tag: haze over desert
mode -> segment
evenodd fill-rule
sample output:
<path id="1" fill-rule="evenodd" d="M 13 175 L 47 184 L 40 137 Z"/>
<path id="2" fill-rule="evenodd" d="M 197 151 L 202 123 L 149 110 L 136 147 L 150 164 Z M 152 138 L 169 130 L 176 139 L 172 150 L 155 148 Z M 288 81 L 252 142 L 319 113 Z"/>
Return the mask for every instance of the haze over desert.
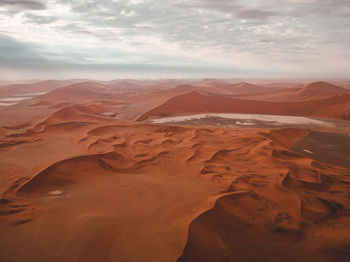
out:
<path id="1" fill-rule="evenodd" d="M 177 0 L 173 1 L 149 0 L 0 0 L 0 262 L 317 262 L 350 262 L 350 5 L 348 0 L 219 0 Z"/>

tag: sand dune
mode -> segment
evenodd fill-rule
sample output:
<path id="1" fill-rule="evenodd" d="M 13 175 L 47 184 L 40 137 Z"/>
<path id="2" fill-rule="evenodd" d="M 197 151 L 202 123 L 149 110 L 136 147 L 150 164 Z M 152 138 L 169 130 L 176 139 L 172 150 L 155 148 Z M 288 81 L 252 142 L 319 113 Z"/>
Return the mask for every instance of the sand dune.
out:
<path id="1" fill-rule="evenodd" d="M 47 80 L 49 81 L 44 81 L 32 83 L 18 84 L 12 84 L 4 86 L 0 86 L 0 97 L 7 97 L 22 94 L 22 95 L 35 93 L 46 92 L 50 91 L 63 86 L 65 85 L 64 81 L 63 81 Z"/>
<path id="2" fill-rule="evenodd" d="M 254 93 L 265 92 L 273 88 L 267 88 L 243 82 L 232 84 L 214 80 L 209 82 L 195 82 L 191 84 L 181 84 L 174 87 L 155 86 L 147 89 L 143 88 L 141 91 L 135 92 L 135 89 L 119 95 L 122 96 L 121 100 L 127 102 L 132 106 L 123 109 L 122 114 L 127 120 L 133 120 L 146 111 L 160 105 L 173 97 L 191 92 L 196 92 L 204 94 L 211 94 L 226 95 Z"/>
<path id="3" fill-rule="evenodd" d="M 154 124 L 140 121 L 124 121 L 138 113 L 142 115 L 138 120 L 146 120 L 150 118 L 207 112 L 226 113 L 242 113 L 315 116 L 349 120 L 350 96 L 337 87 L 322 83 L 311 84 L 301 89 L 273 91 L 287 96 L 292 93 L 306 100 L 293 102 L 276 102 L 239 99 L 230 92 L 258 92 L 260 85 L 206 79 L 203 83 L 180 81 L 121 81 L 80 83 L 57 88 L 28 102 L 0 111 L 0 261 L 150 261 L 154 262 L 181 261 L 319 261 L 324 262 L 349 261 L 350 221 L 349 185 L 350 181 L 350 132 L 335 125 L 322 130 L 306 128 L 237 128 Z"/>
<path id="4" fill-rule="evenodd" d="M 164 90 L 156 90 L 140 96 L 136 96 L 132 101 L 139 100 L 147 100 L 160 98 L 164 99 L 168 99 L 172 97 L 184 94 L 191 92 L 195 92 L 207 94 L 229 95 L 238 94 L 242 94 L 263 93 L 273 88 L 267 88 L 255 85 L 245 82 L 235 83 L 233 84 L 224 82 L 220 82 L 216 80 L 213 80 L 209 82 L 204 82 L 194 83 L 194 85 L 178 85 L 175 87 Z"/>
<path id="5" fill-rule="evenodd" d="M 34 99 L 33 105 L 42 105 L 46 104 L 49 105 L 56 104 L 64 102 L 65 103 L 81 103 L 96 100 L 109 100 L 114 97 L 109 94 L 107 89 L 104 85 L 94 82 L 81 82 L 83 83 L 78 83 L 58 88 Z"/>
<path id="6" fill-rule="evenodd" d="M 236 98 L 242 98 L 246 99 L 263 101 L 280 102 L 292 102 L 292 101 L 296 102 L 300 101 L 317 100 L 326 99 L 335 96 L 339 96 L 347 94 L 350 94 L 350 92 L 348 89 L 341 87 L 325 82 L 315 82 L 308 84 L 304 87 L 290 88 L 268 92 L 266 92 L 259 94 L 251 94 L 243 96 L 239 96 Z"/>
<path id="7" fill-rule="evenodd" d="M 348 225 L 348 215 L 349 201 L 341 196 L 347 191 L 348 176 L 349 170 L 323 165 L 301 155 L 293 153 L 285 149 L 275 147 L 270 151 L 270 145 L 264 148 L 271 152 L 271 158 L 262 162 L 266 164 L 274 162 L 275 168 L 271 169 L 266 173 L 261 165 L 259 171 L 247 164 L 249 171 L 244 175 L 237 177 L 229 189 L 230 194 L 217 200 L 214 208 L 204 213 L 192 222 L 190 226 L 188 241 L 183 254 L 177 261 L 238 261 L 243 259 L 247 261 L 314 261 L 346 261 L 350 258 L 347 249 L 348 233 L 350 229 Z M 222 156 L 231 159 L 235 159 L 240 156 L 239 151 L 226 151 L 219 151 L 213 160 L 218 161 Z M 260 151 L 263 147 L 254 153 L 259 153 L 259 157 L 255 156 L 254 159 L 259 159 L 259 166 L 265 154 Z M 285 132 L 291 134 L 293 130 L 280 130 L 279 134 Z M 297 132 L 296 137 L 303 135 Z M 275 166 L 278 162 L 280 167 Z"/>
<path id="8" fill-rule="evenodd" d="M 109 106 L 103 105 L 86 104 L 84 105 L 78 105 L 68 106 L 58 110 L 49 117 L 44 121 L 35 126 L 40 129 L 40 126 L 57 123 L 64 122 L 92 122 L 100 120 L 105 119 L 103 113 L 108 112 L 114 108 Z"/>
<path id="9" fill-rule="evenodd" d="M 99 139 L 106 143 L 114 146 L 114 151 L 100 154 L 91 154 L 73 157 L 55 162 L 34 175 L 30 180 L 15 181 L 2 196 L 3 200 L 1 222 L 5 227 L 20 223 L 22 227 L 32 228 L 34 222 L 49 226 L 52 220 L 46 215 L 42 217 L 40 209 L 43 205 L 36 201 L 44 198 L 53 199 L 60 199 L 61 203 L 80 205 L 79 212 L 73 214 L 61 213 L 65 218 L 58 223 L 58 227 L 65 228 L 69 219 L 72 223 L 79 217 L 84 216 L 87 206 L 92 204 L 85 203 L 82 194 L 92 194 L 94 201 L 103 201 L 106 209 L 97 213 L 103 218 L 104 223 L 95 223 L 95 217 L 86 216 L 87 221 L 92 224 L 87 232 L 99 231 L 101 226 L 112 225 L 114 216 L 121 224 L 124 231 L 129 227 L 124 223 L 131 223 L 131 228 L 142 226 L 147 229 L 154 227 L 150 225 L 157 221 L 156 226 L 153 230 L 156 237 L 150 242 L 146 231 L 143 237 L 140 232 L 125 231 L 121 237 L 118 233 L 115 237 L 117 242 L 133 243 L 139 246 L 143 253 L 135 253 L 133 259 L 128 250 L 128 246 L 122 245 L 117 249 L 112 240 L 107 240 L 106 245 L 111 245 L 114 251 L 120 250 L 109 259 L 123 256 L 132 260 L 145 259 L 151 256 L 153 261 L 174 261 L 181 251 L 186 237 L 187 225 L 201 210 L 209 207 L 205 199 L 217 191 L 204 181 L 199 180 L 187 170 L 185 163 L 177 166 L 176 162 L 181 160 L 180 155 L 185 154 L 184 147 L 192 145 L 192 130 L 184 128 L 158 127 L 144 125 L 130 126 L 120 126 L 116 125 L 112 128 L 101 126 L 97 129 L 93 128 L 87 134 L 92 137 L 79 143 L 79 147 L 87 146 Z M 127 222 L 126 217 L 116 218 L 120 215 L 120 208 L 136 199 L 143 202 L 145 206 L 140 209 L 137 204 L 133 204 L 140 214 L 140 218 L 133 222 Z M 85 236 L 79 226 L 69 229 L 72 234 L 55 237 L 61 239 L 59 246 L 71 241 L 75 238 L 91 241 L 95 238 L 89 234 Z M 52 251 L 57 249 L 57 245 L 49 245 L 47 254 L 51 254 L 53 261 L 72 258 L 76 255 L 75 251 L 70 255 L 65 251 L 57 253 Z M 29 235 L 24 234 L 21 238 L 11 241 L 11 231 L 6 231 L 0 239 L 2 246 L 13 246 L 13 241 L 25 241 Z M 29 205 L 13 212 L 8 211 L 22 199 L 34 199 Z M 33 251 L 40 242 L 36 242 L 31 250 L 28 244 L 22 246 L 23 255 L 32 257 L 38 255 Z M 50 200 L 44 206 L 49 207 L 51 213 L 60 212 L 55 200 Z M 105 204 L 110 202 L 104 192 L 111 192 L 110 198 L 119 208 L 114 212 Z M 46 228 L 39 226 L 44 237 L 40 239 L 52 243 L 48 238 Z M 153 208 L 164 211 L 154 212 L 154 219 L 149 219 L 149 211 Z M 164 253 L 150 251 L 161 245 Z M 191 184 L 199 186 L 198 192 L 193 193 Z M 139 190 L 142 198 L 134 197 L 135 190 Z M 8 258 L 12 250 L 10 247 L 3 257 Z M 153 201 L 155 193 L 161 194 L 161 198 L 157 197 L 158 201 Z M 77 248 L 78 252 L 84 258 L 84 250 Z M 122 198 L 118 200 L 112 200 L 121 193 Z M 144 198 L 145 193 L 151 197 L 150 201 Z M 164 167 L 161 172 L 157 172 L 159 165 Z M 97 249 L 91 255 L 100 255 Z M 148 247 L 147 242 L 153 243 L 154 247 Z M 127 182 L 127 191 L 122 187 Z M 57 195 L 52 195 L 51 192 L 61 192 Z M 135 243 L 135 238 L 139 239 L 140 244 Z M 75 131 L 76 136 L 80 136 L 80 132 Z M 163 195 L 164 189 L 169 197 Z M 150 182 L 150 188 L 144 187 Z M 137 211 L 130 210 L 124 214 Z M 169 143 L 170 139 L 176 143 Z M 180 144 L 179 141 L 188 141 Z M 218 186 L 221 192 L 223 187 Z M 160 208 L 167 205 L 169 208 Z M 175 176 L 177 181 L 172 181 Z M 6 238 L 6 243 L 2 242 Z"/>
<path id="10" fill-rule="evenodd" d="M 205 81 L 201 83 L 201 87 L 208 87 L 207 92 L 211 93 L 220 94 L 248 94 L 263 93 L 269 91 L 275 90 L 277 88 L 269 87 L 265 87 L 254 84 L 253 84 L 246 82 L 233 83 L 229 83 L 222 81 L 214 80 L 210 80 L 212 81 Z"/>
<path id="11" fill-rule="evenodd" d="M 0 127 L 0 137 L 5 135 L 6 133 L 5 129 Z"/>
<path id="12" fill-rule="evenodd" d="M 336 250 L 342 249 L 348 241 L 347 210 L 350 206 L 346 195 L 350 173 L 346 169 L 314 160 L 303 154 L 288 150 L 308 135 L 308 131 L 288 129 L 272 131 L 170 126 L 118 123 L 111 124 L 106 120 L 92 126 L 82 127 L 71 130 L 70 136 L 83 153 L 48 163 L 30 177 L 19 178 L 2 191 L 0 207 L 0 225 L 3 231 L 0 241 L 3 258 L 16 257 L 20 260 L 27 256 L 35 260 L 48 259 L 58 261 L 102 257 L 106 251 L 105 261 L 120 259 L 134 261 L 174 261 L 181 255 L 178 261 L 228 261 L 243 257 L 252 260 L 264 257 L 276 262 L 290 253 L 289 261 L 309 261 L 310 257 L 329 262 L 335 257 L 341 261 L 348 257 Z M 46 133 L 28 135 L 29 138 L 39 137 L 47 141 Z M 40 237 L 31 242 L 34 227 Z M 188 226 L 191 220 L 187 244 L 181 256 L 186 241 Z M 45 258 L 37 249 L 45 246 Z M 130 252 L 130 246 L 136 247 L 141 252 Z M 95 245 L 101 241 L 102 246 L 92 250 Z M 50 231 L 53 222 L 57 231 Z M 343 232 L 339 237 L 334 235 L 341 230 Z M 310 252 L 304 253 L 306 247 L 310 248 Z M 35 142 L 38 149 L 41 142 Z M 14 149 L 22 145 L 13 145 Z M 58 112 L 58 119 L 62 121 Z"/>
<path id="13" fill-rule="evenodd" d="M 170 116 L 203 113 L 235 113 L 258 114 L 284 115 L 295 116 L 313 116 L 326 117 L 340 119 L 349 119 L 350 99 L 350 94 L 328 98 L 328 99 L 297 102 L 272 102 L 248 100 L 238 99 L 213 95 L 206 95 L 195 92 L 191 92 L 186 94 L 171 98 L 163 104 L 141 115 L 137 120 L 140 121 L 145 120 L 150 117 L 166 117 Z"/>
<path id="14" fill-rule="evenodd" d="M 309 84 L 302 90 L 301 95 L 302 97 L 323 98 L 331 96 L 340 95 L 350 92 L 347 89 L 337 86 L 331 84 L 326 82 L 314 82 Z"/>
<path id="15" fill-rule="evenodd" d="M 292 148 L 296 142 L 297 141 L 302 138 L 309 134 L 308 130 L 303 129 L 287 128 L 289 129 L 285 129 L 273 130 L 266 134 L 265 135 L 270 138 L 275 142 L 287 148 Z"/>

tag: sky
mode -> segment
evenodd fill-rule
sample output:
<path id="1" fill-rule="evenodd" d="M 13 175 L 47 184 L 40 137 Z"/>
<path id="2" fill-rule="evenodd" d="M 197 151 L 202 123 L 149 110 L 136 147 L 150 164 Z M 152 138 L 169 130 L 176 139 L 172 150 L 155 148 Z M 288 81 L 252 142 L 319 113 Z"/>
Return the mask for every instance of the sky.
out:
<path id="1" fill-rule="evenodd" d="M 217 77 L 265 77 L 288 78 L 292 77 L 315 78 L 350 78 L 350 0 L 176 0 L 0 0 L 0 79 L 12 79 L 39 78 L 43 79 L 76 78 L 114 79 L 118 78 Z"/>

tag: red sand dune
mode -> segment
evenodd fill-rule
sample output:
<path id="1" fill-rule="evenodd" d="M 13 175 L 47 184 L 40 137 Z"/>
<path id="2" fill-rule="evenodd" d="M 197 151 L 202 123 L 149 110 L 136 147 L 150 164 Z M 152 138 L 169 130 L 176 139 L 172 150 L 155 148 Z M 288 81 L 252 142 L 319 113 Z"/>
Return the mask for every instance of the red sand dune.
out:
<path id="1" fill-rule="evenodd" d="M 221 94 L 219 93 L 228 94 L 249 94 L 262 93 L 273 90 L 276 88 L 271 88 L 260 86 L 253 84 L 245 82 L 233 83 L 229 83 L 221 81 L 214 80 L 208 83 L 204 83 L 203 87 L 211 87 L 211 91 L 209 88 L 208 92 L 212 93 Z"/>
<path id="2" fill-rule="evenodd" d="M 81 83 L 78 83 L 58 88 L 46 94 L 39 96 L 35 98 L 33 104 L 36 105 L 42 105 L 46 104 L 49 105 L 63 103 L 82 103 L 90 101 L 99 100 L 109 100 L 115 98 L 109 92 L 108 94 L 108 89 L 104 85 L 94 82 L 85 82 Z"/>
<path id="3" fill-rule="evenodd" d="M 338 95 L 342 95 L 350 92 L 346 89 L 338 86 L 336 86 L 326 82 L 315 82 L 308 85 L 304 88 L 303 89 L 301 93 L 301 97 L 325 98 L 326 97 Z"/>
<path id="4" fill-rule="evenodd" d="M 304 137 L 309 134 L 309 131 L 304 129 L 290 128 L 285 128 L 287 129 L 279 130 L 271 130 L 266 136 L 270 138 L 275 142 L 287 148 L 292 148 L 295 143 L 300 139 Z"/>
<path id="5" fill-rule="evenodd" d="M 192 91 L 202 92 L 212 94 L 221 94 L 225 95 L 242 94 L 249 94 L 262 93 L 276 89 L 274 88 L 268 88 L 245 82 L 233 83 L 228 83 L 223 81 L 213 80 L 211 81 L 201 82 L 191 86 L 189 85 L 185 85 L 179 86 L 172 89 L 178 91 L 177 94 L 186 93 Z"/>
<path id="6" fill-rule="evenodd" d="M 273 261 L 299 261 L 342 262 L 349 261 L 350 222 L 349 179 L 350 145 L 349 130 L 332 129 L 326 132 L 304 129 L 245 129 L 217 127 L 155 125 L 150 123 L 121 121 L 101 114 L 116 108 L 119 98 L 131 107 L 117 112 L 135 114 L 155 103 L 162 104 L 143 115 L 140 120 L 152 117 L 208 112 L 225 112 L 323 116 L 344 119 L 350 115 L 350 96 L 335 88 L 322 94 L 326 99 L 296 102 L 272 102 L 237 99 L 231 96 L 207 94 L 212 87 L 203 87 L 202 92 L 192 92 L 192 86 L 186 85 L 161 90 L 157 87 L 140 91 L 114 89 L 113 96 L 105 86 L 94 83 L 84 83 L 56 89 L 36 100 L 50 106 L 28 106 L 24 104 L 1 110 L 0 148 L 0 261 L 150 261 L 154 262 L 187 261 Z M 312 84 L 305 89 L 305 97 L 315 97 L 318 93 Z M 137 82 L 126 82 L 131 90 Z"/>
<path id="7" fill-rule="evenodd" d="M 326 117 L 340 119 L 350 119 L 350 94 L 328 98 L 328 99 L 297 102 L 274 102 L 258 101 L 238 99 L 213 95 L 206 95 L 195 92 L 192 92 L 172 98 L 163 104 L 151 110 L 140 116 L 137 120 L 140 121 L 148 119 L 150 117 L 163 117 L 188 114 L 201 113 L 236 113 L 259 114 L 283 115 L 298 116 L 313 116 Z"/>
<path id="8" fill-rule="evenodd" d="M 349 260 L 348 233 L 350 229 L 347 209 L 350 203 L 347 199 L 339 196 L 347 191 L 350 172 L 346 169 L 335 171 L 334 167 L 318 162 L 282 148 L 274 147 L 270 153 L 270 160 L 261 160 L 264 156 L 262 149 L 269 151 L 270 146 L 265 146 L 253 151 L 247 151 L 250 158 L 257 153 L 260 157 L 254 156 L 265 165 L 274 161 L 280 162 L 281 166 L 272 168 L 268 171 L 263 167 L 258 171 L 246 171 L 233 182 L 227 194 L 217 200 L 214 208 L 204 213 L 193 221 L 190 226 L 188 241 L 179 262 L 196 261 L 291 261 L 322 261 L 326 262 L 339 261 L 345 262 Z M 308 130 L 284 129 L 264 134 L 272 139 L 273 143 L 282 144 L 292 147 L 294 143 L 304 136 L 308 134 Z M 233 160 L 239 158 L 243 160 L 239 151 L 221 151 L 220 159 L 216 153 L 214 163 L 222 163 L 221 157 Z M 287 136 L 290 140 L 286 141 Z"/>
<path id="9" fill-rule="evenodd" d="M 43 81 L 35 83 L 25 84 L 13 84 L 4 86 L 0 86 L 0 97 L 7 97 L 19 94 L 46 92 L 47 92 L 57 88 L 61 87 L 65 84 L 63 81 L 49 80 L 47 81 Z"/>
<path id="10" fill-rule="evenodd" d="M 228 95 L 237 94 L 245 94 L 266 92 L 267 88 L 258 86 L 244 82 L 236 84 L 231 84 L 212 80 L 209 85 L 208 83 L 201 85 L 179 85 L 175 87 L 163 90 L 164 88 L 161 90 L 156 89 L 154 90 L 150 89 L 149 92 L 143 93 L 139 95 L 130 96 L 127 100 L 131 103 L 137 104 L 141 104 L 145 106 L 143 110 L 148 110 L 155 106 L 159 105 L 163 103 L 167 100 L 175 96 L 182 95 L 191 92 L 196 92 L 206 94 Z"/>
<path id="11" fill-rule="evenodd" d="M 179 85 L 185 85 L 190 83 L 194 81 L 187 79 L 178 79 L 150 80 L 142 79 L 144 80 L 126 79 L 116 79 L 116 80 L 101 82 L 105 85 L 114 89 L 133 90 L 131 89 L 146 90 L 152 90 L 159 89 L 157 90 L 168 89 L 173 88 Z"/>
<path id="12" fill-rule="evenodd" d="M 253 100 L 266 101 L 271 101 L 278 102 L 276 101 L 284 102 L 288 102 L 295 101 L 293 102 L 312 100 L 317 100 L 329 98 L 335 96 L 339 96 L 347 94 L 350 94 L 350 90 L 325 82 L 313 82 L 301 88 L 290 88 L 268 92 L 260 94 L 252 94 L 243 96 L 239 96 L 236 98 L 241 98 Z"/>
<path id="13" fill-rule="evenodd" d="M 6 133 L 6 131 L 4 130 L 5 129 L 0 127 L 0 137 L 5 135 Z"/>
<path id="14" fill-rule="evenodd" d="M 309 131 L 291 129 L 272 131 L 213 128 L 162 126 L 142 124 L 106 124 L 95 127 L 72 130 L 71 138 L 82 138 L 76 146 L 85 148 L 85 153 L 52 162 L 28 178 L 19 178 L 3 192 L 0 205 L 0 226 L 3 230 L 0 239 L 4 259 L 15 257 L 19 260 L 29 257 L 35 260 L 41 259 L 43 253 L 35 251 L 42 245 L 51 261 L 73 260 L 80 256 L 81 260 L 106 255 L 105 261 L 123 260 L 138 261 L 175 261 L 180 255 L 185 244 L 188 225 L 192 219 L 187 244 L 179 261 L 234 261 L 243 257 L 249 261 L 255 261 L 266 257 L 267 261 L 309 261 L 316 258 L 321 262 L 345 261 L 349 254 L 338 251 L 345 248 L 349 240 L 348 211 L 350 204 L 347 195 L 350 172 L 346 169 L 317 161 L 288 149 Z M 33 228 L 39 237 L 32 240 Z M 40 137 L 46 141 L 49 137 L 42 133 Z M 131 252 L 130 247 L 137 248 L 138 252 Z M 101 241 L 102 247 L 94 248 Z M 210 209 L 217 197 L 215 207 Z M 36 148 L 40 147 L 40 142 L 36 142 Z M 112 231 L 113 238 L 106 233 Z M 286 144 L 284 137 L 290 137 Z"/>
<path id="15" fill-rule="evenodd" d="M 99 118 L 103 118 L 102 113 L 107 112 L 114 109 L 110 107 L 110 106 L 90 104 L 85 104 L 87 105 L 78 105 L 68 106 L 58 110 L 43 122 L 40 124 L 50 124 L 59 122 L 78 121 L 95 120 Z"/>
<path id="16" fill-rule="evenodd" d="M 32 105 L 50 106 L 57 107 L 77 103 L 97 102 L 99 101 L 104 104 L 110 104 L 122 102 L 130 104 L 132 106 L 123 108 L 119 118 L 132 120 L 144 112 L 163 103 L 167 100 L 175 96 L 187 93 L 191 91 L 195 91 L 203 93 L 227 95 L 247 93 L 254 93 L 266 91 L 268 88 L 258 86 L 243 82 L 235 84 L 226 83 L 217 81 L 212 81 L 210 85 L 197 86 L 185 85 L 172 86 L 181 81 L 163 81 L 152 83 L 145 81 L 135 81 L 117 81 L 105 82 L 101 84 L 94 82 L 83 82 L 55 89 L 51 92 L 36 98 L 31 101 Z"/>

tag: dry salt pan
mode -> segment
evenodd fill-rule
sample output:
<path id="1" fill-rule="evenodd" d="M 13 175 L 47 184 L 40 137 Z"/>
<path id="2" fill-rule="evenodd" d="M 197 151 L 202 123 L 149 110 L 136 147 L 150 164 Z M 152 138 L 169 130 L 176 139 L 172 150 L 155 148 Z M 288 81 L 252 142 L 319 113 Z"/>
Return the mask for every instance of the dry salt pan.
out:
<path id="1" fill-rule="evenodd" d="M 100 115 L 106 116 L 113 117 L 115 116 L 115 113 L 113 112 L 105 112 Z"/>
<path id="2" fill-rule="evenodd" d="M 61 195 L 63 192 L 59 190 L 55 190 L 48 193 L 51 195 L 55 195 L 53 196 Z"/>
<path id="3" fill-rule="evenodd" d="M 239 122 L 234 122 L 238 125 L 256 125 L 254 123 L 248 122 L 243 122 L 237 121 Z"/>
<path id="4" fill-rule="evenodd" d="M 310 154 L 313 154 L 313 152 L 309 150 L 304 149 L 303 151 Z"/>
<path id="5" fill-rule="evenodd" d="M 279 124 L 298 124 L 303 125 L 307 124 L 320 125 L 330 125 L 330 123 L 324 121 L 313 119 L 307 117 L 295 116 L 271 115 L 249 114 L 241 114 L 219 113 L 209 113 L 207 114 L 200 114 L 180 116 L 169 117 L 150 120 L 152 122 L 158 124 L 178 122 L 190 120 L 196 120 L 211 117 L 217 117 L 227 119 L 235 119 L 245 121 L 254 120 L 267 122 L 271 122 L 274 124 L 278 123 Z"/>

